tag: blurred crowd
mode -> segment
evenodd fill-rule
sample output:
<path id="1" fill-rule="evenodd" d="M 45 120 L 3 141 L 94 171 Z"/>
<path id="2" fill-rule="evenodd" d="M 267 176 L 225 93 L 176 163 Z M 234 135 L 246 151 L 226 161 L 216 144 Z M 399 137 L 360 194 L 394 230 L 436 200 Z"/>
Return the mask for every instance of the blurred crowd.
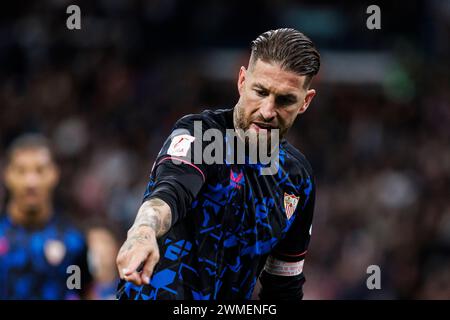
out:
<path id="1" fill-rule="evenodd" d="M 25 5 L 19 1 L 2 4 L 0 30 L 0 164 L 9 142 L 24 132 L 40 132 L 51 139 L 61 171 L 61 181 L 56 193 L 56 204 L 74 218 L 87 233 L 95 279 L 99 286 L 115 278 L 114 255 L 132 223 L 141 201 L 154 159 L 175 121 L 183 115 L 209 109 L 233 107 L 237 99 L 236 80 L 239 67 L 247 62 L 250 42 L 261 32 L 293 22 L 292 9 L 311 8 L 312 4 L 289 1 L 263 1 L 260 6 L 220 1 L 200 1 L 196 6 L 179 1 L 76 1 L 82 12 L 82 30 L 70 31 L 65 28 L 65 8 L 72 2 L 47 0 Z M 450 73 L 449 69 L 450 1 L 415 1 L 406 12 L 391 6 L 386 14 L 386 29 L 372 40 L 378 50 L 390 51 L 398 59 L 399 71 L 390 73 L 382 83 L 368 84 L 330 82 L 322 75 L 312 82 L 318 93 L 307 113 L 300 118 L 289 134 L 289 140 L 306 155 L 314 168 L 318 190 L 311 243 L 305 265 L 306 283 L 304 289 L 306 299 L 434 299 L 450 299 Z M 364 10 L 354 23 L 362 23 L 357 32 L 341 35 L 341 42 L 328 40 L 325 34 L 310 34 L 319 49 L 324 51 L 369 49 L 373 42 L 364 38 Z M 381 271 L 381 290 L 367 290 L 367 268 L 377 264 Z M 363 6 L 340 8 L 329 1 L 319 1 L 313 9 L 344 10 L 355 13 Z M 400 28 L 394 21 L 396 13 L 411 14 L 414 25 Z M 2 207 L 8 197 L 3 185 L 0 189 Z M 323 58 L 323 69 L 331 68 Z M 301 20 L 295 27 L 302 29 Z"/>

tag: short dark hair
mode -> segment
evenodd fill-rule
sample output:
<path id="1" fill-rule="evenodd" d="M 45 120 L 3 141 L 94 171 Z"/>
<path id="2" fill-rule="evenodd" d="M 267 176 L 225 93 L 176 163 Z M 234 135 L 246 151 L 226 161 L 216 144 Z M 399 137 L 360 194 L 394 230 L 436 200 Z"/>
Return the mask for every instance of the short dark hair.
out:
<path id="1" fill-rule="evenodd" d="M 301 75 L 306 75 L 305 87 L 308 87 L 313 76 L 318 73 L 320 66 L 320 55 L 313 43 L 309 38 L 299 31 L 291 28 L 280 28 L 282 29 L 270 30 L 265 32 L 256 38 L 251 44 L 251 54 L 250 63 L 253 64 L 259 59 L 265 62 L 275 62 L 280 64 L 283 69 L 291 71 Z"/>
<path id="2" fill-rule="evenodd" d="M 6 153 L 7 157 L 7 162 L 10 162 L 14 153 L 19 150 L 37 149 L 42 148 L 48 150 L 53 160 L 53 153 L 52 148 L 50 142 L 46 137 L 41 134 L 35 133 L 27 133 L 18 137 L 14 140 L 12 142 L 9 146 Z"/>

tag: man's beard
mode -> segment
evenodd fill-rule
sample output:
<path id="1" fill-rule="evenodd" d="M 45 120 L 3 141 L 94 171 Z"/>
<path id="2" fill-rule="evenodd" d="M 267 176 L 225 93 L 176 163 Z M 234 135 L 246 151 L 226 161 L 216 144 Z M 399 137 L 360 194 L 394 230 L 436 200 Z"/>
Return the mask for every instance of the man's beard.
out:
<path id="1" fill-rule="evenodd" d="M 22 223 L 27 227 L 37 227 L 43 225 L 46 221 L 46 217 L 41 213 L 43 213 L 43 209 L 41 205 L 37 204 L 23 204 L 20 208 L 19 210 L 21 210 L 23 214 L 22 219 Z"/>
<path id="2" fill-rule="evenodd" d="M 247 133 L 252 123 L 256 121 L 263 124 L 271 125 L 272 124 L 267 122 L 260 116 L 256 116 L 252 119 L 247 119 L 245 114 L 245 110 L 238 104 L 237 104 L 234 111 L 233 115 L 234 125 L 236 130 L 240 129 Z M 267 135 L 267 143 L 269 148 L 271 142 L 271 135 L 270 130 L 279 130 L 279 140 L 283 139 L 283 137 L 287 134 L 289 127 L 286 127 L 278 125 L 275 129 L 268 130 L 263 134 Z M 262 133 L 255 132 L 255 133 L 259 141 L 263 141 L 259 139 Z M 250 142 L 247 136 L 245 136 L 245 144 L 251 143 Z"/>
<path id="3" fill-rule="evenodd" d="M 235 130 L 239 140 L 244 142 L 245 148 L 245 154 L 248 155 L 248 160 L 252 163 L 262 163 L 267 164 L 268 160 L 271 164 L 274 159 L 278 159 L 279 145 L 281 139 L 280 135 L 286 133 L 286 130 L 280 130 L 278 125 L 266 130 L 257 131 L 250 127 L 254 121 L 262 125 L 266 124 L 269 126 L 273 126 L 273 123 L 269 123 L 262 118 L 261 115 L 252 117 L 245 117 L 244 109 L 237 105 L 236 106 L 233 115 Z"/>
<path id="4" fill-rule="evenodd" d="M 41 210 L 40 206 L 36 205 L 30 205 L 26 207 L 25 206 L 24 210 L 27 216 L 28 216 L 32 219 L 35 219 L 39 214 Z"/>

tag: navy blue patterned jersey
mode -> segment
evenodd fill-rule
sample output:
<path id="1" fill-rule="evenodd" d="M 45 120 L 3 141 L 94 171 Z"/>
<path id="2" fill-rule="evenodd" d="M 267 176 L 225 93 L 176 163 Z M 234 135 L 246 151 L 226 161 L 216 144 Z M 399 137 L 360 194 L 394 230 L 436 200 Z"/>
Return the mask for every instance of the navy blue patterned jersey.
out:
<path id="1" fill-rule="evenodd" d="M 84 238 L 80 232 L 63 222 L 62 219 L 54 218 L 43 228 L 30 230 L 14 224 L 7 215 L 0 218 L 0 299 L 79 299 L 81 290 L 86 289 L 86 285 L 90 278 L 86 258 L 86 246 Z M 79 266 L 81 273 L 81 289 L 67 289 L 67 279 L 74 272 L 66 268 L 71 265 Z"/>
<path id="2" fill-rule="evenodd" d="M 242 164 L 226 161 L 225 151 L 223 164 L 199 162 L 194 161 L 194 145 L 199 136 L 198 127 L 194 126 L 195 121 L 201 121 L 202 126 L 200 134 L 211 128 L 219 129 L 226 140 L 225 130 L 233 128 L 233 109 L 211 111 L 207 110 L 199 114 L 185 116 L 176 123 L 170 136 L 162 147 L 154 165 L 144 199 L 157 198 L 164 200 L 172 210 L 172 225 L 169 231 L 158 240 L 161 258 L 155 268 L 149 285 L 137 286 L 131 283 L 122 282 L 119 286 L 119 299 L 199 299 L 209 300 L 250 299 L 255 285 L 268 257 L 288 262 L 303 261 L 309 243 L 314 203 L 315 189 L 311 168 L 304 156 L 284 139 L 280 143 L 278 172 L 273 175 L 261 174 L 262 165 L 246 162 Z M 200 147 L 205 151 L 209 143 L 202 140 Z"/>

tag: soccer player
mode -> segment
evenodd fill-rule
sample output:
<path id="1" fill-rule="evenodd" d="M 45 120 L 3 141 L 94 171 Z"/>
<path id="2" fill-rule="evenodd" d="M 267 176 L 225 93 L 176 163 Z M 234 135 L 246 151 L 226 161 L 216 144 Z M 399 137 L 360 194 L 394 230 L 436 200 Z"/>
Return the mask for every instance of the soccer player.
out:
<path id="1" fill-rule="evenodd" d="M 309 38 L 295 29 L 279 29 L 266 32 L 253 41 L 248 69 L 241 67 L 237 84 L 240 97 L 234 108 L 214 111 L 207 110 L 199 114 L 185 116 L 177 122 L 157 157 L 153 167 L 143 203 L 117 257 L 117 266 L 122 281 L 119 285 L 118 298 L 129 299 L 250 299 L 258 277 L 261 284 L 260 299 L 300 300 L 303 296 L 303 264 L 310 237 L 315 195 L 315 187 L 311 168 L 305 157 L 284 138 L 297 116 L 306 111 L 316 93 L 310 86 L 312 77 L 317 74 L 320 64 L 320 55 Z M 263 164 L 259 162 L 253 163 L 246 156 L 244 162 L 228 161 L 226 155 L 235 148 L 224 133 L 231 129 L 239 132 L 238 139 L 244 140 L 248 150 L 252 136 L 273 138 L 272 131 L 279 130 L 277 171 L 272 174 L 262 174 Z M 202 136 L 209 128 L 223 133 L 227 152 L 223 153 L 223 162 L 194 161 L 199 152 L 204 154 L 210 146 Z"/>
<path id="2" fill-rule="evenodd" d="M 83 235 L 55 210 L 52 197 L 54 189 L 58 183 L 59 177 L 59 171 L 53 159 L 52 152 L 46 139 L 40 135 L 34 134 L 27 134 L 16 139 L 11 145 L 7 153 L 7 161 L 4 173 L 4 180 L 8 193 L 8 200 L 5 214 L 0 219 L 0 299 L 79 299 L 88 289 L 88 284 L 90 277 L 87 266 L 86 245 Z M 79 273 L 73 269 L 67 269 L 72 264 L 79 268 Z M 79 278 L 69 279 L 72 275 Z"/>

